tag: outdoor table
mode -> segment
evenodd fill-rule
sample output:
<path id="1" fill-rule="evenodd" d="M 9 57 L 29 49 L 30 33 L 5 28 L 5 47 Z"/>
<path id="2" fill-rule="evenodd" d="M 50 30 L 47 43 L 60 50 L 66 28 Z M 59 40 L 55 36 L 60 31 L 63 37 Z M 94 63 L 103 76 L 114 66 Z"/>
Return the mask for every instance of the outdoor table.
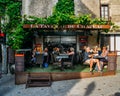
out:
<path id="1" fill-rule="evenodd" d="M 93 56 L 94 59 L 104 59 L 105 57 L 98 55 L 97 56 Z"/>
<path id="2" fill-rule="evenodd" d="M 56 59 L 65 59 L 69 58 L 69 55 L 67 54 L 61 54 L 57 56 Z"/>

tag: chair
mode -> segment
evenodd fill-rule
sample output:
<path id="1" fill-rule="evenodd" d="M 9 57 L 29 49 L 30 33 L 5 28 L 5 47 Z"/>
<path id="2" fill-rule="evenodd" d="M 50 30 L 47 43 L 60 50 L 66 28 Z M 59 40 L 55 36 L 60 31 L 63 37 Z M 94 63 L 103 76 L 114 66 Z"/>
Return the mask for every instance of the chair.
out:
<path id="1" fill-rule="evenodd" d="M 63 63 L 62 66 L 63 68 L 65 66 L 73 68 L 74 60 L 75 53 L 74 55 L 70 55 L 68 59 L 63 59 L 62 62 Z"/>
<path id="2" fill-rule="evenodd" d="M 55 67 L 53 68 L 57 67 L 61 67 L 61 62 L 57 60 L 56 59 L 57 55 L 55 54 L 51 54 L 51 57 L 52 65 Z"/>
<path id="3" fill-rule="evenodd" d="M 103 70 L 105 66 L 108 66 L 108 61 L 104 61 L 103 63 L 102 70 Z"/>
<path id="4" fill-rule="evenodd" d="M 35 58 L 36 56 L 36 64 L 40 64 L 40 68 L 42 66 L 43 60 L 43 54 L 36 54 Z"/>

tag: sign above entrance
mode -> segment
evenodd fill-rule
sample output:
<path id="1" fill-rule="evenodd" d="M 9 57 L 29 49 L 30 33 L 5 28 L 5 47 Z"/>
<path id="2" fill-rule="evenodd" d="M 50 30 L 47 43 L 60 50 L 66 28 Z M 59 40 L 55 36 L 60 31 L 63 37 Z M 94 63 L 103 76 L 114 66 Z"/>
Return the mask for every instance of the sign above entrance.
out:
<path id="1" fill-rule="evenodd" d="M 34 28 L 47 29 L 57 29 L 61 28 L 66 29 L 110 29 L 110 25 L 82 25 L 78 24 L 74 25 L 76 24 L 66 25 L 51 25 L 37 24 L 26 24 L 22 27 L 25 28 Z"/>

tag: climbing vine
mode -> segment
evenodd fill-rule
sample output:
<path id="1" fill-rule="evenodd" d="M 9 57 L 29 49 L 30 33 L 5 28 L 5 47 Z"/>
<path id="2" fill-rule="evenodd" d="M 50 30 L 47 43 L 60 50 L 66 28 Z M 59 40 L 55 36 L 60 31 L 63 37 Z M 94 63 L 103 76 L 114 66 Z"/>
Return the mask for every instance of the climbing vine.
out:
<path id="1" fill-rule="evenodd" d="M 0 5 L 3 5 L 1 6 L 0 7 L 0 13 L 1 19 L 3 22 L 1 25 L 1 27 L 2 31 L 6 34 L 7 38 L 7 45 L 11 46 L 13 49 L 19 49 L 22 45 L 23 40 L 24 40 L 26 35 L 22 27 L 23 25 L 23 24 L 21 16 L 21 4 L 22 6 L 21 2 L 20 2 L 16 0 L 0 0 Z"/>

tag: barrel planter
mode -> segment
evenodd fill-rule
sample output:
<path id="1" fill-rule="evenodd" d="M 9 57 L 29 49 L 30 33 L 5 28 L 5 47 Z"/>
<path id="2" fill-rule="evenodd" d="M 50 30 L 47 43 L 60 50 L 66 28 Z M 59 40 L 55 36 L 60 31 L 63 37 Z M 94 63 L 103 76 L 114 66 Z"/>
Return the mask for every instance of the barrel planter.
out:
<path id="1" fill-rule="evenodd" d="M 117 52 L 116 52 L 112 51 L 114 52 L 109 52 L 108 55 L 108 68 L 107 66 L 108 69 L 106 70 L 111 71 L 116 71 L 117 63 L 116 65 L 117 59 Z"/>
<path id="2" fill-rule="evenodd" d="M 15 72 L 24 72 L 25 67 L 24 66 L 24 54 L 15 54 Z"/>

